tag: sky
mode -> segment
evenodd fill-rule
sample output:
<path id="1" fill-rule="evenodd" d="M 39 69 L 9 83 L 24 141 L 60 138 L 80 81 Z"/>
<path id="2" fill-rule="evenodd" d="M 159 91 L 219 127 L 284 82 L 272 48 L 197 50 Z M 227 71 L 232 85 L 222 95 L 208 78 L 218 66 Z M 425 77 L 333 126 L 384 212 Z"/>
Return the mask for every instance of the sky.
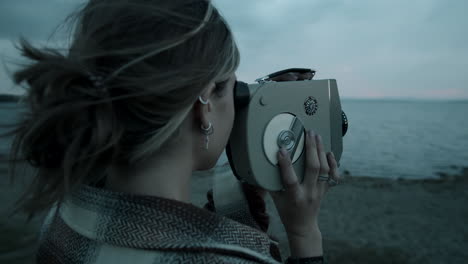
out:
<path id="1" fill-rule="evenodd" d="M 256 78 L 286 68 L 295 67 L 314 68 L 317 72 L 315 79 L 336 79 L 341 98 L 393 99 L 468 99 L 468 19 L 465 14 L 468 9 L 468 1 L 464 0 L 260 0 L 214 0 L 215 5 L 230 25 L 241 53 L 241 64 L 237 72 L 238 79 L 252 84 Z M 10 63 L 21 59 L 13 44 L 21 35 L 38 44 L 46 44 L 53 31 L 82 0 L 1 0 L 0 5 L 0 58 L 2 62 L 0 73 L 0 93 L 19 93 L 23 92 L 12 84 L 5 69 L 5 64 L 11 71 L 15 67 Z"/>

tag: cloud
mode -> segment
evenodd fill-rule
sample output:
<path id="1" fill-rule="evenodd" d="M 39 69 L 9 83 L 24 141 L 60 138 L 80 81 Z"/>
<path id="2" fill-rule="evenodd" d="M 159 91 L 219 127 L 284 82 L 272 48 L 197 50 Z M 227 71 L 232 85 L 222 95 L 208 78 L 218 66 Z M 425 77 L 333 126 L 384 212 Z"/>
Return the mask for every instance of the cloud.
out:
<path id="1" fill-rule="evenodd" d="M 274 1 L 253 5 L 245 1 L 236 1 L 236 5 L 244 7 L 248 12 L 233 8 L 224 1 L 218 1 L 218 6 L 222 10 L 236 35 L 243 56 L 238 75 L 250 81 L 261 75 L 284 68 L 293 66 L 312 67 L 318 69 L 317 78 L 333 78 L 338 80 L 342 96 L 349 97 L 380 97 L 380 95 L 398 97 L 412 96 L 423 97 L 438 96 L 444 93 L 429 92 L 442 89 L 450 89 L 450 96 L 468 98 L 468 53 L 467 36 L 464 32 L 468 24 L 468 20 L 464 18 L 464 10 L 468 10 L 468 1 L 444 1 L 440 0 L 398 1 L 333 1 L 326 6 L 319 5 L 325 1 Z M 262 4 L 269 7 L 257 12 Z"/>
<path id="2" fill-rule="evenodd" d="M 215 4 L 231 26 L 241 52 L 241 64 L 237 74 L 240 80 L 251 82 L 258 77 L 278 70 L 290 67 L 311 67 L 317 70 L 316 79 L 334 78 L 338 80 L 341 97 L 407 97 L 438 98 L 443 96 L 468 98 L 468 37 L 465 33 L 468 23 L 464 13 L 468 8 L 468 1 L 460 0 L 445 1 L 441 0 L 385 0 L 380 1 L 368 0 L 353 1 L 349 0 L 214 0 Z M 9 0 L 0 2 L 0 35 L 5 39 L 14 39 L 21 32 L 30 38 L 45 39 L 54 28 L 79 1 L 58 1 Z"/>
<path id="3" fill-rule="evenodd" d="M 0 38 L 16 38 L 21 35 L 27 36 L 28 38 L 39 39 L 48 38 L 57 26 L 83 1 L 78 1 L 52 0 L 45 2 L 46 1 L 24 0 L 2 0 L 0 3 Z"/>

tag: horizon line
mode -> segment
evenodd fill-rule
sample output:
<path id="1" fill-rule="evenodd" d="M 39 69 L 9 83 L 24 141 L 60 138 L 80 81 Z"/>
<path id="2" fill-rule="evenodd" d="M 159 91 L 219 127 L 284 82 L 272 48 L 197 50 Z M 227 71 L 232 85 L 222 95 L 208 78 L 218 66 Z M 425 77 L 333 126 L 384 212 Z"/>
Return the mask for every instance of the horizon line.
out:
<path id="1" fill-rule="evenodd" d="M 360 100 L 377 101 L 381 101 L 385 100 L 392 101 L 441 101 L 468 101 L 468 97 L 464 98 L 439 98 L 433 97 L 435 98 L 427 97 L 376 97 L 343 97 L 345 96 L 339 98 L 342 100 Z"/>
<path id="2" fill-rule="evenodd" d="M 459 101 L 463 102 L 468 101 L 468 97 L 464 98 L 434 98 L 420 97 L 422 98 L 414 97 L 349 97 L 344 96 L 340 97 L 340 99 L 345 101 L 349 100 L 372 101 Z M 0 102 L 8 102 L 15 101 L 24 94 L 8 93 L 0 93 Z"/>

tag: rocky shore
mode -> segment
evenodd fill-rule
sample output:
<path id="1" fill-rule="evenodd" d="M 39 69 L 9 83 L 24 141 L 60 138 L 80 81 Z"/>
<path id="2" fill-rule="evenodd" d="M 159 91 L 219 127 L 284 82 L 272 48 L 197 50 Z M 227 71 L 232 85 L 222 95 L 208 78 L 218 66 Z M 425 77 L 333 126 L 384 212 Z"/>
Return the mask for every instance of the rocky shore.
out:
<path id="1" fill-rule="evenodd" d="M 323 237 L 324 254 L 329 263 L 443 263 L 468 263 L 468 226 L 466 222 L 468 218 L 468 168 L 459 168 L 459 173 L 455 175 L 441 173 L 438 179 L 407 180 L 401 179 L 396 180 L 346 175 L 340 184 L 329 191 L 322 204 L 319 223 Z M 289 256 L 289 248 L 287 244 L 287 238 L 271 198 L 267 196 L 267 209 L 270 215 L 270 227 L 268 232 L 279 239 L 283 258 Z M 200 205 L 205 202 L 205 186 L 210 184 L 210 174 L 194 175 L 194 186 L 192 196 L 195 203 Z M 230 176 L 230 169 L 221 167 L 211 173 L 217 177 Z"/>
<path id="2" fill-rule="evenodd" d="M 465 222 L 468 217 L 468 168 L 460 168 L 460 173 L 456 175 L 441 175 L 440 179 L 408 180 L 396 180 L 346 175 L 339 185 L 330 190 L 322 204 L 319 221 L 324 241 L 325 256 L 329 263 L 468 263 L 468 226 Z M 30 224 L 25 224 L 23 215 L 8 217 L 9 209 L 28 179 L 17 181 L 14 186 L 9 185 L 6 168 L 3 163 L 0 167 L 0 196 L 2 204 L 0 214 L 0 263 L 32 263 L 37 239 L 37 233 L 43 216 L 36 217 Z M 192 204 L 202 207 L 206 201 L 206 193 L 211 187 L 212 177 L 230 177 L 232 172 L 228 166 L 221 166 L 208 171 L 194 173 L 192 181 Z M 271 199 L 267 196 L 267 207 L 271 221 L 268 233 L 272 234 L 279 239 L 283 258 L 290 255 L 284 230 Z"/>

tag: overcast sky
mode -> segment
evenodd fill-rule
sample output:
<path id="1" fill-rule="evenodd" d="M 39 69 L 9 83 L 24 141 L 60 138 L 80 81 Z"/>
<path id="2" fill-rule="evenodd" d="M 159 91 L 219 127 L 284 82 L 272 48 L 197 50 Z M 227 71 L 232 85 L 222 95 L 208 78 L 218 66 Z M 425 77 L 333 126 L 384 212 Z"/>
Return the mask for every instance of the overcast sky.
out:
<path id="1" fill-rule="evenodd" d="M 468 1 L 463 0 L 260 0 L 214 0 L 215 4 L 231 25 L 241 52 L 241 65 L 237 73 L 239 79 L 248 82 L 268 73 L 291 67 L 309 67 L 317 70 L 316 79 L 337 79 L 341 96 L 347 98 L 381 98 L 468 99 L 468 20 L 466 16 Z M 21 34 L 38 43 L 46 40 L 53 30 L 76 5 L 80 0 L 0 0 L 0 52 L 2 61 L 11 61 L 19 58 L 11 43 Z M 0 73 L 0 93 L 19 93 L 12 86 L 2 65 Z"/>

